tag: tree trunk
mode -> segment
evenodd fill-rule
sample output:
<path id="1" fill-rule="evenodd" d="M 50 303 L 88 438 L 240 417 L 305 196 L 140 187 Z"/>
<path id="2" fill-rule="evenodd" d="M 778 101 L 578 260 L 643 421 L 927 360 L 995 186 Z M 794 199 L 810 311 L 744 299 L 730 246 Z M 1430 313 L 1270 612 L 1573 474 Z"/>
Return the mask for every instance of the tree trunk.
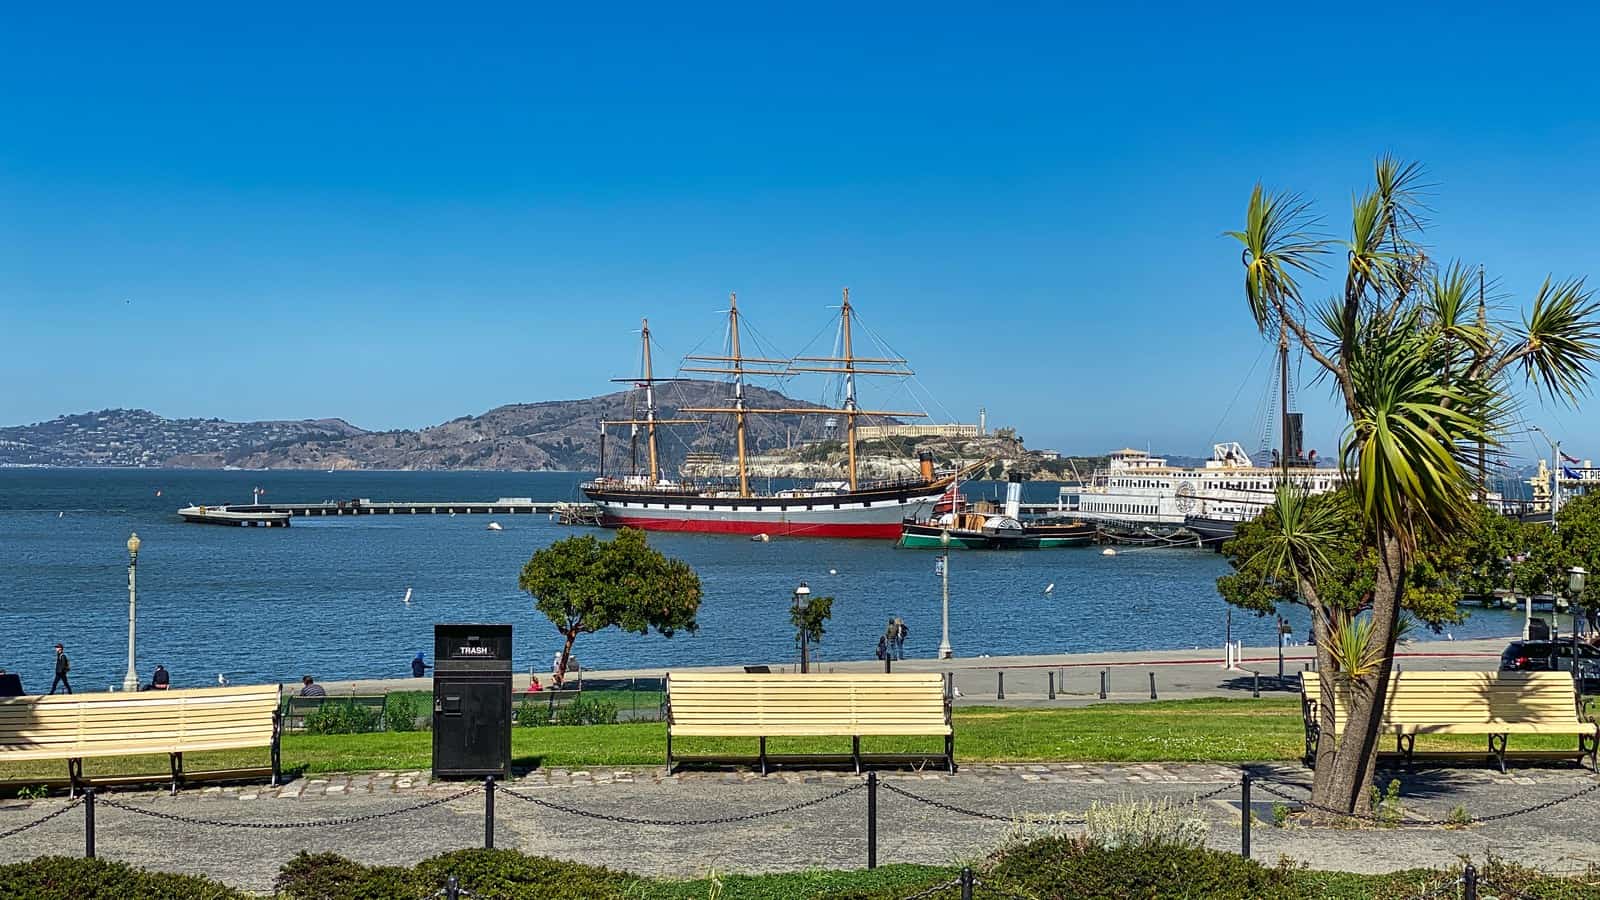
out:
<path id="1" fill-rule="evenodd" d="M 1314 769 L 1311 802 L 1318 806 L 1334 806 L 1329 789 L 1332 783 L 1333 763 L 1336 748 L 1335 721 L 1335 707 L 1331 701 L 1337 684 L 1334 657 L 1323 640 L 1317 639 L 1316 632 L 1325 615 L 1317 592 L 1311 582 L 1302 579 L 1299 587 L 1302 599 L 1310 612 L 1313 632 L 1310 636 L 1316 657 L 1321 701 L 1318 705 L 1318 737 L 1314 750 Z M 1326 814 L 1313 810 L 1311 816 L 1314 821 L 1324 818 Z"/>
<path id="2" fill-rule="evenodd" d="M 565 640 L 558 667 L 553 676 L 554 683 L 557 687 L 563 684 L 571 655 L 571 651 L 578 632 L 576 628 L 564 632 Z"/>
<path id="3" fill-rule="evenodd" d="M 1373 772 L 1387 692 L 1393 664 L 1393 653 L 1404 582 L 1405 554 L 1397 538 L 1391 535 L 1379 535 L 1379 562 L 1371 612 L 1373 625 L 1367 650 L 1380 658 L 1373 671 L 1348 679 L 1350 698 L 1345 733 L 1340 736 L 1328 789 L 1331 807 L 1359 816 L 1371 815 L 1370 805 L 1366 802 Z"/>

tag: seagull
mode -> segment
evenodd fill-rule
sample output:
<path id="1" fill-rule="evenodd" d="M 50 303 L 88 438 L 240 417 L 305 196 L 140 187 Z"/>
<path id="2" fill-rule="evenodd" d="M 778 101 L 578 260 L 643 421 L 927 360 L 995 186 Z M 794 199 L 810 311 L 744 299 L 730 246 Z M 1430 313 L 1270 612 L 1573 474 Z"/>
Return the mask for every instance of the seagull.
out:
<path id="1" fill-rule="evenodd" d="M 403 600 L 404 604 L 409 607 L 411 605 L 412 595 L 413 592 L 411 587 L 407 587 Z"/>
<path id="2" fill-rule="evenodd" d="M 1055 586 L 1053 582 L 1047 585 L 1044 589 L 1043 593 L 1046 595 L 1052 594 Z"/>
<path id="3" fill-rule="evenodd" d="M 838 573 L 836 569 L 830 568 L 829 573 L 830 576 L 836 576 Z"/>
<path id="4" fill-rule="evenodd" d="M 219 672 L 217 677 L 218 685 L 226 685 L 229 683 L 227 678 L 224 674 Z"/>
<path id="5" fill-rule="evenodd" d="M 64 511 L 60 511 L 59 513 L 58 511 L 58 519 L 64 517 Z"/>

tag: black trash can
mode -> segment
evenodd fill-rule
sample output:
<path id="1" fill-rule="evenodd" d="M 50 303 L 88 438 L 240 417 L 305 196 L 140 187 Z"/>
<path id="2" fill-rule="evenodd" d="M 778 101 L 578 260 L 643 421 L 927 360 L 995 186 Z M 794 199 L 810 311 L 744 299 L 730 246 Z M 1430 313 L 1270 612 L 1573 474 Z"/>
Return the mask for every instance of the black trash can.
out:
<path id="1" fill-rule="evenodd" d="M 510 778 L 512 711 L 512 626 L 508 624 L 435 624 L 433 748 L 433 777 L 440 779 L 462 779 L 495 776 L 502 779 Z"/>

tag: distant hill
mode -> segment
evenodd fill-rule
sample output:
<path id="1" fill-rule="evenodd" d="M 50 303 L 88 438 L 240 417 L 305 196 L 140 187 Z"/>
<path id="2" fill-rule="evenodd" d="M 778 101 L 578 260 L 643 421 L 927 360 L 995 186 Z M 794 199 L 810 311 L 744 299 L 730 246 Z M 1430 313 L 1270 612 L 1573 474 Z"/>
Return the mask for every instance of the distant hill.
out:
<path id="1" fill-rule="evenodd" d="M 599 463 L 599 421 L 640 417 L 638 392 L 629 390 L 591 398 L 509 405 L 414 431 L 368 432 L 339 419 L 243 423 L 196 419 L 167 419 L 144 410 L 109 410 L 64 417 L 32 425 L 0 428 L 0 465 L 220 467 L 310 469 L 474 470 L 595 470 Z M 675 473 L 687 453 L 732 453 L 734 435 L 726 420 L 713 417 L 708 424 L 660 428 L 657 441 L 664 470 Z M 754 453 L 822 435 L 823 416 L 772 415 L 753 417 L 747 442 Z M 658 418 L 676 418 L 678 406 L 727 407 L 731 389 L 726 383 L 689 380 L 658 388 Z M 763 388 L 746 387 L 747 405 L 756 408 L 810 408 L 818 406 Z M 631 465 L 628 425 L 608 429 L 607 469 L 619 470 Z M 647 455 L 641 427 L 637 452 L 642 466 Z"/>
<path id="2" fill-rule="evenodd" d="M 0 465 L 81 466 L 159 466 L 185 455 L 221 460 L 238 453 L 315 438 L 338 439 L 367 433 L 339 418 L 290 421 L 230 422 L 217 419 L 168 419 L 146 410 L 110 409 L 65 416 L 36 424 L 0 428 Z"/>

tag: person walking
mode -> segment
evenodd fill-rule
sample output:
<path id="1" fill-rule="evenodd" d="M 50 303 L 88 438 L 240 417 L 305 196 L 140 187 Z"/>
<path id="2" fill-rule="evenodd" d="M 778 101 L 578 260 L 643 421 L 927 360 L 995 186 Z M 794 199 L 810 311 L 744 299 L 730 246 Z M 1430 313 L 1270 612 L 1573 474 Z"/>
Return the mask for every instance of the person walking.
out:
<path id="1" fill-rule="evenodd" d="M 55 694 L 58 686 L 62 687 L 67 695 L 73 693 L 68 677 L 70 670 L 70 661 L 64 651 L 64 647 L 60 642 L 54 645 L 55 661 L 54 677 L 49 694 Z"/>
<path id="2" fill-rule="evenodd" d="M 905 658 L 905 645 L 909 635 L 909 628 L 905 623 L 903 619 L 896 618 L 897 630 L 897 648 L 898 658 L 902 660 Z"/>
<path id="3" fill-rule="evenodd" d="M 411 670 L 413 678 L 422 678 L 427 670 L 432 667 L 425 663 L 423 652 L 418 651 L 411 662 Z"/>

